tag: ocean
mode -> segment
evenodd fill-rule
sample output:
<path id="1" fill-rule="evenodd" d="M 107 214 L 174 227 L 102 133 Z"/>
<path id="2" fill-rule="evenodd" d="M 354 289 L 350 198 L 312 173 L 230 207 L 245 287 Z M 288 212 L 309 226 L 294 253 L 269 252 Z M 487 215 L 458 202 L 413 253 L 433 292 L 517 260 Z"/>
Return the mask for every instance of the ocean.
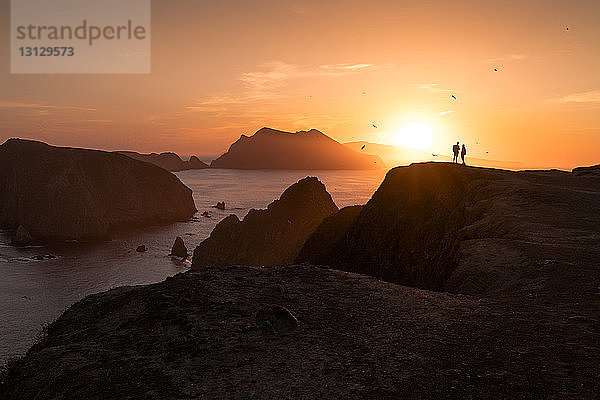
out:
<path id="1" fill-rule="evenodd" d="M 242 219 L 251 208 L 261 209 L 279 197 L 286 188 L 306 176 L 317 176 L 326 186 L 338 207 L 365 204 L 383 180 L 386 171 L 253 171 L 208 169 L 179 172 L 175 174 L 192 190 L 198 213 L 188 222 L 146 228 L 140 231 L 122 232 L 114 236 L 111 241 L 97 244 L 84 244 L 70 243 L 58 245 L 18 248 L 11 246 L 7 232 L 0 231 L 0 367 L 11 358 L 23 355 L 34 342 L 45 324 L 52 322 L 68 307 L 88 295 L 105 291 L 117 287 L 154 283 L 189 269 L 190 262 L 168 256 L 176 236 L 182 236 L 190 254 L 203 239 L 207 238 L 214 227 L 221 220 L 232 212 Z M 226 201 L 226 211 L 212 208 L 218 201 Z M 148 252 L 136 253 L 138 245 L 146 245 Z M 211 218 L 201 217 L 203 211 L 209 211 Z"/>

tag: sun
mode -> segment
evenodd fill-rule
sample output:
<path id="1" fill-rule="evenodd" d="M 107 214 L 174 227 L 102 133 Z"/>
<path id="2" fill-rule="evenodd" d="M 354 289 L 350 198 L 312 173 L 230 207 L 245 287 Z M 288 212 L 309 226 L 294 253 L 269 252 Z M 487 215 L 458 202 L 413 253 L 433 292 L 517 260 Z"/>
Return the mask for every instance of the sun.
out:
<path id="1" fill-rule="evenodd" d="M 418 149 L 429 150 L 433 144 L 434 140 L 434 132 L 432 128 L 426 124 L 418 122 L 411 123 L 403 127 L 393 138 L 394 144 L 406 147 Z"/>

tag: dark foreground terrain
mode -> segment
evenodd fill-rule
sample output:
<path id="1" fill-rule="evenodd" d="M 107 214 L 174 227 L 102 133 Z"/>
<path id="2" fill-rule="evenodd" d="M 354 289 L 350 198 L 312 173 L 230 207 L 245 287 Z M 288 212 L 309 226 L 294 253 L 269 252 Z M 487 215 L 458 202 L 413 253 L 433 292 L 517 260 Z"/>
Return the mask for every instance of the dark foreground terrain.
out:
<path id="1" fill-rule="evenodd" d="M 600 391 L 600 166 L 578 169 L 571 172 L 549 171 L 511 172 L 437 163 L 392 169 L 366 206 L 337 210 L 320 183 L 313 178 L 295 185 L 267 210 L 251 212 L 247 225 L 239 222 L 211 245 L 197 248 L 195 257 L 204 257 L 209 250 L 235 256 L 240 243 L 264 243 L 243 248 L 253 256 L 244 260 L 264 266 L 275 251 L 298 255 L 293 265 L 273 267 L 214 266 L 214 260 L 197 264 L 194 270 L 151 286 L 119 289 L 88 297 L 65 312 L 23 359 L 12 362 L 2 376 L 1 399 L 397 399 L 401 398 L 518 399 L 593 399 Z M 325 212 L 298 212 L 305 203 L 322 205 Z M 302 241 L 295 226 L 310 227 L 312 234 L 302 231 Z M 293 250 L 279 245 L 292 242 Z M 261 240 L 252 241 L 253 230 Z M 251 223 L 254 214 L 263 216 Z"/>
<path id="2" fill-rule="evenodd" d="M 270 268 L 233 267 L 211 268 L 181 274 L 162 283 L 144 287 L 122 288 L 87 298 L 72 307 L 47 329 L 47 335 L 21 360 L 11 364 L 0 390 L 2 399 L 220 399 L 243 398 L 280 399 L 517 398 L 594 398 L 600 389 L 598 363 L 600 359 L 597 319 L 585 313 L 585 304 L 568 307 L 541 305 L 534 299 L 523 299 L 523 305 L 509 305 L 495 300 L 426 291 L 386 283 L 371 277 L 310 266 L 290 266 Z M 285 335 L 264 329 L 256 318 L 257 312 L 270 303 L 286 307 L 300 321 L 297 329 Z"/>

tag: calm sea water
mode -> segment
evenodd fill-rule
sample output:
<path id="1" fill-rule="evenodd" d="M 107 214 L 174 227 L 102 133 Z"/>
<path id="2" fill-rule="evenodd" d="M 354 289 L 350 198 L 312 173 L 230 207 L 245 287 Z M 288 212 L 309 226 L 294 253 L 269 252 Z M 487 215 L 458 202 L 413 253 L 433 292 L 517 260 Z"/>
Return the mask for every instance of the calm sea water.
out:
<path id="1" fill-rule="evenodd" d="M 264 208 L 292 184 L 307 176 L 317 176 L 325 185 L 339 207 L 366 203 L 384 178 L 384 171 L 252 171 L 226 170 L 198 170 L 177 173 L 178 177 L 192 190 L 198 213 L 192 220 L 167 226 L 146 228 L 142 231 L 118 234 L 109 242 L 92 245 L 74 244 L 17 249 L 9 245 L 10 239 L 6 232 L 0 231 L 0 366 L 13 357 L 23 355 L 34 341 L 44 325 L 54 320 L 69 306 L 88 295 L 121 286 L 154 283 L 188 269 L 190 262 L 168 257 L 174 239 L 179 235 L 183 238 L 190 252 L 201 241 L 207 237 L 218 222 L 232 212 L 243 218 L 251 208 Z M 219 201 L 226 201 L 227 210 L 221 211 L 211 208 Z M 136 253 L 136 247 L 143 244 L 149 249 L 146 253 Z M 35 260 L 36 256 L 57 256 L 53 259 Z M 204 211 L 209 211 L 213 218 L 204 218 L 199 215 Z"/>

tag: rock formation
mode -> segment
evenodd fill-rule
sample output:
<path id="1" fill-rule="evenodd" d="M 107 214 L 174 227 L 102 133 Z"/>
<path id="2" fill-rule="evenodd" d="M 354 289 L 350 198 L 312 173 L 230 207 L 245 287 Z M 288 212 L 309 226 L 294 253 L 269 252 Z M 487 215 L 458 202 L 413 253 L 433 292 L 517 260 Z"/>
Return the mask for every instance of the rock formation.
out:
<path id="1" fill-rule="evenodd" d="M 119 154 L 93 150 L 55 147 L 39 142 L 15 139 L 11 139 L 0 146 L 0 227 L 14 229 L 21 225 L 37 240 L 95 240 L 108 238 L 112 230 L 139 226 L 165 224 L 189 219 L 196 211 L 190 189 L 183 185 L 176 176 L 151 164 L 140 162 Z"/>
<path id="2" fill-rule="evenodd" d="M 571 266 L 574 259 L 582 259 L 577 253 L 600 257 L 600 176 L 594 174 L 594 169 L 579 169 L 572 173 L 557 171 L 536 171 L 516 172 L 468 167 L 441 163 L 425 163 L 390 170 L 381 186 L 343 234 L 331 227 L 336 220 L 336 216 L 324 221 L 302 249 L 298 261 L 309 261 L 350 271 L 369 274 L 393 282 L 425 288 L 473 294 L 516 296 L 532 293 L 551 297 L 564 279 L 580 280 L 584 270 L 592 268 L 591 264 L 582 261 L 575 270 Z M 550 270 L 562 268 L 562 275 L 556 275 Z M 345 223 L 339 223 L 340 230 Z"/>
<path id="3" fill-rule="evenodd" d="M 354 170 L 377 169 L 385 168 L 379 157 L 365 155 L 355 151 L 339 143 L 317 130 L 303 131 L 292 133 L 280 131 L 268 128 L 262 128 L 250 137 L 242 135 L 239 140 L 232 144 L 227 152 L 211 163 L 211 168 L 240 169 L 275 169 L 340 170 L 347 169 Z"/>
<path id="4" fill-rule="evenodd" d="M 28 245 L 34 243 L 34 239 L 29 232 L 24 226 L 20 225 L 19 225 L 15 233 L 15 236 L 12 242 L 13 245 L 21 246 Z"/>
<path id="5" fill-rule="evenodd" d="M 161 153 L 141 154 L 136 152 L 126 151 L 120 151 L 116 153 L 122 154 L 137 160 L 151 163 L 169 171 L 174 172 L 196 169 L 205 169 L 210 167 L 207 164 L 198 159 L 196 156 L 192 156 L 189 161 L 182 160 L 177 154 L 169 152 Z"/>
<path id="6" fill-rule="evenodd" d="M 324 186 L 317 178 L 311 177 L 301 180 L 287 189 L 279 199 L 270 204 L 266 210 L 251 210 L 242 221 L 232 214 L 220 222 L 214 229 L 209 238 L 202 242 L 194 251 L 193 268 L 199 269 L 205 266 L 242 265 L 264 266 L 289 264 L 293 262 L 305 241 L 325 218 L 336 212 L 337 208 Z"/>
<path id="7" fill-rule="evenodd" d="M 181 237 L 177 237 L 172 247 L 171 254 L 171 255 L 184 258 L 188 256 L 188 251 L 186 247 L 182 238 Z"/>

